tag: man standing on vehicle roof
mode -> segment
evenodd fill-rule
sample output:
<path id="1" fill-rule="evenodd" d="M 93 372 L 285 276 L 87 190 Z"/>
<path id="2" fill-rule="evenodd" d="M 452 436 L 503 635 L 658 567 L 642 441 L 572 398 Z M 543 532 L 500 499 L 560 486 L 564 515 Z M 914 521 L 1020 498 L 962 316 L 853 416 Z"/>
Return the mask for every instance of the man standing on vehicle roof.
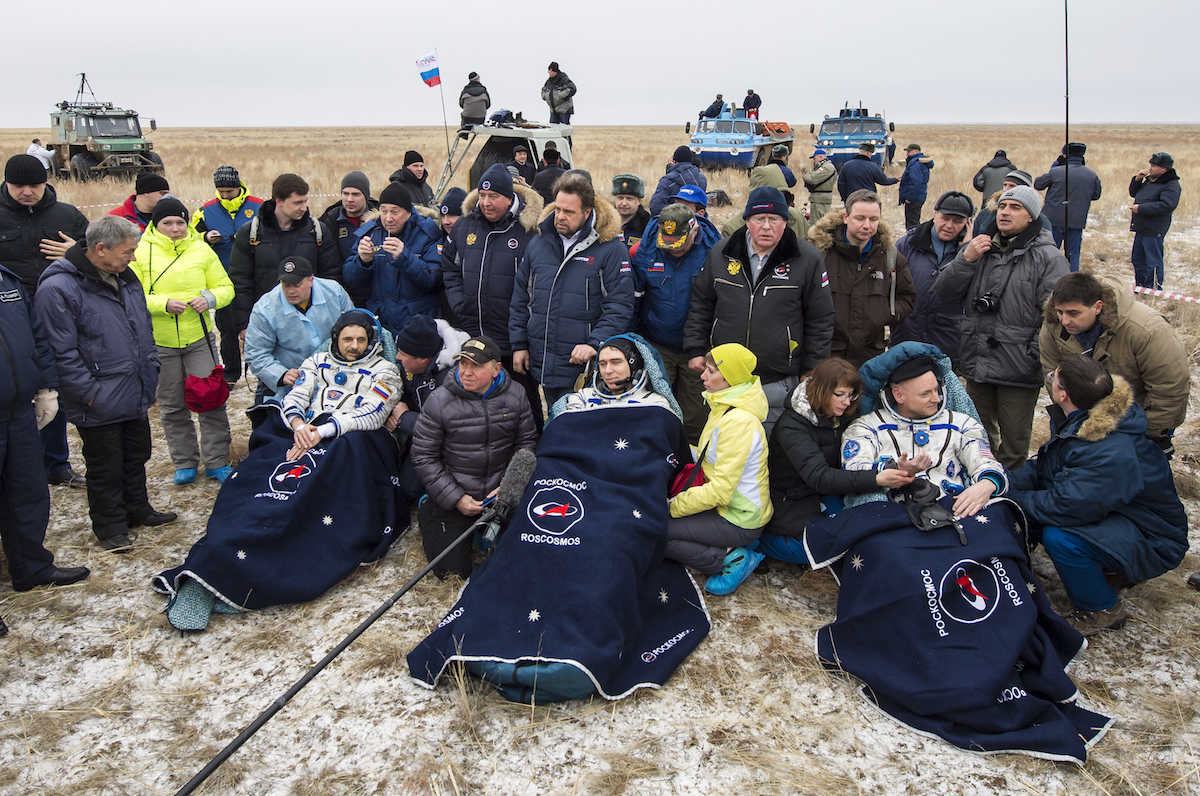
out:
<path id="1" fill-rule="evenodd" d="M 746 113 L 747 118 L 756 120 L 759 119 L 759 111 L 762 101 L 760 95 L 756 94 L 753 89 L 747 89 L 747 94 L 743 102 L 743 107 Z"/>
<path id="2" fill-rule="evenodd" d="M 880 166 L 872 160 L 875 150 L 874 144 L 864 143 L 859 146 L 858 153 L 843 165 L 840 171 L 837 183 L 838 192 L 843 202 L 853 193 L 858 190 L 876 191 L 876 185 L 885 186 L 893 185 L 899 182 L 898 178 L 888 177 Z"/>
<path id="3" fill-rule="evenodd" d="M 577 91 L 577 87 L 565 72 L 561 71 L 557 61 L 551 61 L 548 66 L 548 76 L 541 90 L 541 97 L 548 105 L 550 109 L 550 123 L 570 124 L 570 118 L 574 111 L 573 98 Z"/>

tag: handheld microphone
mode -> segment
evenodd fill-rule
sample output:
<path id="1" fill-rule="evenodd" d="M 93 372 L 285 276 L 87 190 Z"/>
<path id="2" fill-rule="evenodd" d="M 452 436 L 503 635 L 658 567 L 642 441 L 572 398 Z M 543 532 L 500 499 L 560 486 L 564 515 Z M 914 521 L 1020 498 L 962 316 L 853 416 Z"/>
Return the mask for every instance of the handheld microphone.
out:
<path id="1" fill-rule="evenodd" d="M 483 532 L 482 546 L 489 553 L 500 533 L 501 525 L 508 520 L 516 506 L 520 501 L 536 467 L 537 460 L 531 449 L 520 449 L 513 455 L 498 487 L 494 501 L 480 519 L 487 524 Z"/>

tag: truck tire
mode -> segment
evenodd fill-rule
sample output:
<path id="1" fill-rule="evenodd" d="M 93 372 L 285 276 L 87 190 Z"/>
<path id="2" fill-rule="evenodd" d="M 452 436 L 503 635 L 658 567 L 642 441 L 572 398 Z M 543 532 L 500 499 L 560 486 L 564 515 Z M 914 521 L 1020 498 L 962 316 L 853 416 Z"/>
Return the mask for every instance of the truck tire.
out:
<path id="1" fill-rule="evenodd" d="M 150 170 L 161 174 L 165 170 L 161 156 L 157 152 L 146 152 L 146 158 L 154 164 L 156 164 Z"/>
<path id="2" fill-rule="evenodd" d="M 95 165 L 95 161 L 86 153 L 79 153 L 71 157 L 69 166 L 71 178 L 79 182 L 85 182 L 90 180 L 92 176 L 91 172 L 91 168 Z"/>

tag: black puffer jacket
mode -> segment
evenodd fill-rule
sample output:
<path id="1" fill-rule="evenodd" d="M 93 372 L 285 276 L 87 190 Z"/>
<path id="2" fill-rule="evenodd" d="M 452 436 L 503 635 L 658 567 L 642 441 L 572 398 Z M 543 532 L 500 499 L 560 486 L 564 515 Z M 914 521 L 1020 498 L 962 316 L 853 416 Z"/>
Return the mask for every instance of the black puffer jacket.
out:
<path id="1" fill-rule="evenodd" d="M 434 193 L 427 181 L 429 174 L 427 170 L 422 178 L 417 178 L 406 166 L 393 172 L 389 177 L 389 182 L 400 183 L 408 192 L 413 205 L 419 205 L 430 207 L 434 207 Z"/>
<path id="2" fill-rule="evenodd" d="M 53 186 L 46 185 L 43 197 L 36 205 L 29 207 L 19 204 L 9 193 L 7 184 L 0 184 L 0 263 L 15 274 L 28 294 L 32 296 L 40 276 L 50 263 L 39 249 L 41 239 L 60 240 L 59 231 L 81 243 L 84 239 L 88 221 L 78 209 L 72 205 L 58 201 Z"/>
<path id="3" fill-rule="evenodd" d="M 770 475 L 771 501 L 776 513 L 764 532 L 785 536 L 802 537 L 805 522 L 820 511 L 820 496 L 825 495 L 844 495 L 865 493 L 877 490 L 875 470 L 848 471 L 841 469 L 841 437 L 852 418 L 835 418 L 820 416 L 811 408 L 806 393 L 806 382 L 801 382 L 792 392 L 770 439 L 768 464 Z"/>
<path id="4" fill-rule="evenodd" d="M 1177 208 L 1181 193 L 1179 177 L 1173 168 L 1153 180 L 1133 178 L 1129 187 L 1129 193 L 1133 200 L 1131 204 L 1138 205 L 1138 212 L 1131 214 L 1131 231 L 1144 235 L 1164 237 L 1170 226 L 1173 212 Z"/>
<path id="5" fill-rule="evenodd" d="M 58 388 L 58 379 L 53 356 L 47 344 L 45 334 L 39 329 L 35 334 L 32 302 L 15 275 L 0 265 L 0 422 L 9 420 L 14 409 L 27 407 L 37 391 L 43 388 Z"/>
<path id="6" fill-rule="evenodd" d="M 703 355 L 717 345 L 734 342 L 748 347 L 758 358 L 757 373 L 765 384 L 803 373 L 829 356 L 835 321 L 834 305 L 822 256 L 810 242 L 800 240 L 787 228 L 752 285 L 748 247 L 744 227 L 712 249 L 702 270 L 692 281 L 690 307 L 684 330 L 684 351 L 689 358 Z"/>
<path id="7" fill-rule="evenodd" d="M 435 390 L 425 404 L 416 425 L 411 451 L 414 466 L 431 499 L 444 509 L 453 509 L 464 493 L 482 501 L 499 484 L 506 467 L 516 451 L 524 448 L 532 450 L 536 443 L 537 433 L 528 399 L 519 385 L 515 385 L 506 371 L 501 371 L 502 378 L 484 397 L 468 391 L 458 382 L 456 369 L 446 374 L 442 387 Z"/>
<path id="8" fill-rule="evenodd" d="M 939 274 L 934 286 L 935 295 L 942 301 L 962 304 L 964 312 L 958 369 L 966 377 L 980 383 L 1034 388 L 1043 385 L 1039 341 L 1043 307 L 1059 278 L 1069 271 L 1067 260 L 1055 245 L 1050 233 L 1035 222 L 1001 248 L 998 244 L 1004 243 L 998 235 L 993 237 L 993 248 L 973 263 L 965 261 L 962 252 Z M 987 294 L 997 297 L 995 310 L 982 312 L 974 300 Z"/>
<path id="9" fill-rule="evenodd" d="M 275 216 L 275 199 L 263 203 L 257 216 L 258 224 L 250 223 L 243 225 L 236 233 L 229 266 L 229 276 L 235 287 L 235 299 L 231 306 L 237 329 L 245 329 L 254 303 L 263 295 L 279 284 L 279 262 L 289 256 L 303 256 L 313 265 L 315 276 L 342 283 L 342 260 L 337 242 L 326 226 L 307 212 L 287 230 L 280 229 Z M 257 244 L 251 244 L 251 233 L 257 225 Z M 316 231 L 319 227 L 322 241 L 318 247 Z"/>

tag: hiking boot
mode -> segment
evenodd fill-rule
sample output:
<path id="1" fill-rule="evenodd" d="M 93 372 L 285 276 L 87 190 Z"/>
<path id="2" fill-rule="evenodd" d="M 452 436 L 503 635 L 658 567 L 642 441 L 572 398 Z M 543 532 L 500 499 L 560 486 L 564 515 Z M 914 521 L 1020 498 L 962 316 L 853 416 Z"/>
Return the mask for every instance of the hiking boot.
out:
<path id="1" fill-rule="evenodd" d="M 108 551 L 118 554 L 122 554 L 128 552 L 131 548 L 134 539 L 136 539 L 136 535 L 129 533 L 123 533 L 101 539 L 99 541 L 103 548 Z"/>
<path id="2" fill-rule="evenodd" d="M 1104 571 L 1104 577 L 1110 588 L 1115 592 L 1119 592 L 1135 585 L 1124 573 L 1108 571 Z"/>
<path id="3" fill-rule="evenodd" d="M 165 525 L 175 521 L 178 517 L 177 513 L 168 511 L 162 512 L 155 510 L 150 506 L 146 511 L 136 517 L 130 517 L 128 523 L 128 528 L 134 528 L 142 526 L 152 527 Z"/>
<path id="4" fill-rule="evenodd" d="M 732 594 L 766 557 L 762 554 L 745 548 L 734 548 L 725 558 L 721 573 L 708 577 L 704 589 L 711 594 L 720 596 Z"/>
<path id="5" fill-rule="evenodd" d="M 1118 599 L 1117 603 L 1109 609 L 1091 611 L 1079 609 L 1069 614 L 1066 618 L 1071 625 L 1086 638 L 1107 630 L 1114 630 L 1123 627 L 1128 619 L 1128 614 L 1122 601 Z"/>
<path id="6" fill-rule="evenodd" d="M 86 479 L 82 475 L 76 474 L 70 464 L 56 469 L 49 473 L 47 480 L 50 485 L 63 486 L 67 486 L 73 488 L 86 488 Z"/>

